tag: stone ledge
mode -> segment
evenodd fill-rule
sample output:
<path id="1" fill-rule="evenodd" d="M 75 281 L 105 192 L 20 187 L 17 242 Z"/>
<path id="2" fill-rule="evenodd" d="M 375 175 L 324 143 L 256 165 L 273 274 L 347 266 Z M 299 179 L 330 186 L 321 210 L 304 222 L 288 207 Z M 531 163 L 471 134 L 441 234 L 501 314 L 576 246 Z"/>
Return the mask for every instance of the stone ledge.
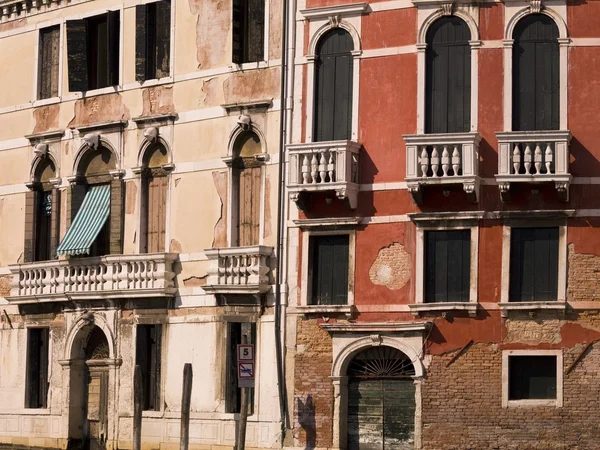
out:
<path id="1" fill-rule="evenodd" d="M 478 303 L 470 302 L 450 302 L 446 303 L 422 303 L 410 304 L 408 305 L 412 314 L 416 317 L 423 313 L 435 313 L 440 312 L 445 317 L 448 312 L 455 311 L 467 311 L 470 317 L 475 317 L 477 313 Z"/>
<path id="2" fill-rule="evenodd" d="M 502 317 L 507 317 L 510 311 L 521 311 L 528 312 L 531 314 L 541 310 L 552 310 L 564 313 L 567 308 L 567 303 L 564 301 L 547 301 L 545 302 L 504 302 L 498 303 L 499 309 L 500 307 Z"/>

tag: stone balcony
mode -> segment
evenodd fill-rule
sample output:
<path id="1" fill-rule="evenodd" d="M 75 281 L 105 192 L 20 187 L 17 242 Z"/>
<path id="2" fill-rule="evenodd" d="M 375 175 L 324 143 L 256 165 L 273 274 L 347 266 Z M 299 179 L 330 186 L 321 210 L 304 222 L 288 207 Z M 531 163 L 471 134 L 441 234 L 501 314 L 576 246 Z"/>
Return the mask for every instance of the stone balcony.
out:
<path id="1" fill-rule="evenodd" d="M 177 254 L 169 253 L 156 253 L 158 254 L 112 255 L 100 257 L 72 258 L 65 260 L 55 260 L 8 266 L 13 276 L 10 295 L 6 300 L 15 304 L 63 301 L 126 298 L 140 298 L 174 296 L 176 292 L 172 263 L 177 259 Z"/>
<path id="2" fill-rule="evenodd" d="M 291 198 L 302 208 L 304 195 L 316 192 L 334 191 L 337 197 L 347 202 L 350 208 L 355 209 L 357 205 L 357 200 L 359 188 L 358 180 L 359 152 L 361 145 L 356 141 L 338 141 L 318 142 L 312 143 L 288 145 L 287 150 L 289 157 L 289 178 L 287 187 Z"/>
<path id="3" fill-rule="evenodd" d="M 479 149 L 480 136 L 476 133 L 450 133 L 446 134 L 403 135 L 406 145 L 406 181 L 408 189 L 416 204 L 420 205 L 423 201 L 423 191 L 425 187 L 435 186 L 461 185 L 470 201 L 478 202 L 480 179 L 478 175 Z"/>
<path id="4" fill-rule="evenodd" d="M 502 201 L 510 201 L 510 187 L 512 183 L 554 183 L 560 199 L 567 202 L 569 198 L 569 188 L 572 177 L 569 171 L 569 146 L 571 138 L 571 131 L 532 131 L 528 132 L 504 132 L 496 134 L 499 145 L 499 158 L 498 173 L 495 177 L 500 189 Z"/>
<path id="5" fill-rule="evenodd" d="M 271 281 L 270 276 L 273 247 L 258 246 L 208 249 L 204 251 L 210 263 L 208 274 L 207 283 L 203 288 L 207 293 L 220 294 L 262 294 L 268 292 L 271 288 Z"/>

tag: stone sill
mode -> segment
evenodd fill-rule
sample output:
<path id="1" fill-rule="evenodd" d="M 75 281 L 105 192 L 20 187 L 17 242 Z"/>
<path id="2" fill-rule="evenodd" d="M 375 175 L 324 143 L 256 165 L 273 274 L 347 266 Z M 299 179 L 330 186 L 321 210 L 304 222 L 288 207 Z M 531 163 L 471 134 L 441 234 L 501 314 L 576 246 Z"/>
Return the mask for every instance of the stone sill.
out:
<path id="1" fill-rule="evenodd" d="M 527 399 L 525 400 L 509 400 L 507 404 L 503 407 L 508 408 L 521 408 L 544 407 L 556 407 L 554 408 L 562 407 L 557 399 Z"/>
<path id="2" fill-rule="evenodd" d="M 344 314 L 347 318 L 351 318 L 356 308 L 352 305 L 304 305 L 302 306 L 298 306 L 292 311 L 302 314 L 306 317 L 311 316 L 328 316 L 334 314 Z"/>
<path id="3" fill-rule="evenodd" d="M 510 311 L 525 311 L 531 314 L 537 311 L 544 310 L 549 310 L 565 312 L 567 308 L 567 303 L 564 301 L 548 301 L 546 302 L 504 302 L 498 303 L 499 309 L 500 307 L 502 317 L 507 317 Z"/>
<path id="4" fill-rule="evenodd" d="M 423 313 L 435 313 L 440 312 L 445 317 L 449 311 L 466 311 L 470 317 L 476 317 L 478 306 L 478 304 L 474 302 L 449 302 L 447 303 L 426 303 L 408 304 L 409 308 L 413 316 L 417 317 Z"/>

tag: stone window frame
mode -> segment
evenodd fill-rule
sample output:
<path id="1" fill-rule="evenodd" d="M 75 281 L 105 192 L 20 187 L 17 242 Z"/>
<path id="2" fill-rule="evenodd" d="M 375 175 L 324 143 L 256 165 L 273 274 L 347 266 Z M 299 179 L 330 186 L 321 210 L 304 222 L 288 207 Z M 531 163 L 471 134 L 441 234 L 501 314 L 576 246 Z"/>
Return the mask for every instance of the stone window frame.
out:
<path id="1" fill-rule="evenodd" d="M 417 50 L 417 135 L 425 135 L 426 109 L 426 69 L 427 33 L 432 24 L 442 17 L 453 15 L 463 20 L 467 25 L 471 33 L 471 39 L 469 43 L 471 50 L 471 83 L 470 102 L 471 106 L 470 121 L 470 132 L 476 132 L 478 128 L 478 113 L 479 75 L 478 70 L 479 50 L 482 45 L 479 30 L 479 6 L 463 5 L 457 5 L 444 1 L 432 1 L 422 2 L 413 0 L 413 4 L 417 7 L 418 25 L 417 42 L 416 46 Z"/>
<path id="2" fill-rule="evenodd" d="M 63 86 L 64 65 L 63 61 L 65 54 L 64 46 L 66 45 L 66 27 L 64 18 L 42 22 L 35 25 L 35 29 L 37 36 L 36 42 L 34 46 L 35 55 L 34 76 L 35 81 L 32 96 L 32 106 L 37 107 L 60 102 L 63 95 Z M 54 26 L 59 26 L 59 57 L 58 80 L 58 95 L 54 97 L 39 99 L 41 76 L 41 65 L 40 30 Z"/>
<path id="3" fill-rule="evenodd" d="M 315 108 L 314 104 L 317 48 L 322 37 L 329 31 L 336 28 L 341 28 L 348 32 L 354 41 L 354 49 L 351 53 L 353 57 L 353 82 L 351 128 L 351 135 L 349 140 L 358 141 L 358 136 L 360 81 L 360 57 L 362 53 L 361 33 L 362 27 L 362 16 L 370 11 L 367 3 L 352 4 L 318 7 L 301 10 L 299 12 L 309 24 L 309 44 L 306 59 L 306 104 L 305 125 L 306 135 L 305 142 L 314 142 L 313 135 Z"/>
<path id="4" fill-rule="evenodd" d="M 521 408 L 547 406 L 559 408 L 563 407 L 563 381 L 564 377 L 563 360 L 563 350 L 503 350 L 502 355 L 502 408 Z M 509 360 L 510 356 L 555 356 L 557 365 L 556 378 L 556 399 L 531 399 L 509 400 Z"/>
<path id="5" fill-rule="evenodd" d="M 512 132 L 513 86 L 513 62 L 512 58 L 514 41 L 513 36 L 515 27 L 520 20 L 531 14 L 543 14 L 551 18 L 556 24 L 559 31 L 559 120 L 559 130 L 568 130 L 568 50 L 571 40 L 568 35 L 567 20 L 567 4 L 566 0 L 553 1 L 551 8 L 541 1 L 531 0 L 529 1 L 505 2 L 504 7 L 505 28 L 503 44 L 504 90 L 504 105 L 503 132 Z"/>
<path id="6" fill-rule="evenodd" d="M 536 310 L 554 310 L 565 311 L 567 304 L 568 251 L 567 224 L 567 218 L 574 215 L 574 210 L 561 210 L 563 211 L 511 212 L 502 212 L 492 213 L 496 217 L 505 219 L 503 225 L 501 279 L 501 296 L 498 304 L 503 317 L 506 317 L 509 311 L 522 310 L 532 312 Z M 524 302 L 510 302 L 510 275 L 511 231 L 512 227 L 519 228 L 558 227 L 559 231 L 558 250 L 558 263 L 557 278 L 558 282 L 557 297 L 556 301 Z"/>
<path id="7" fill-rule="evenodd" d="M 414 303 L 408 305 L 412 313 L 417 316 L 423 312 L 440 312 L 444 318 L 449 311 L 466 311 L 470 316 L 475 317 L 478 307 L 478 265 L 479 247 L 479 222 L 484 216 L 484 212 L 480 211 L 473 212 L 453 213 L 417 213 L 409 214 L 409 218 L 416 224 L 415 293 Z M 469 302 L 425 303 L 424 299 L 425 295 L 425 235 L 427 231 L 443 231 L 446 230 L 470 230 L 470 273 Z"/>

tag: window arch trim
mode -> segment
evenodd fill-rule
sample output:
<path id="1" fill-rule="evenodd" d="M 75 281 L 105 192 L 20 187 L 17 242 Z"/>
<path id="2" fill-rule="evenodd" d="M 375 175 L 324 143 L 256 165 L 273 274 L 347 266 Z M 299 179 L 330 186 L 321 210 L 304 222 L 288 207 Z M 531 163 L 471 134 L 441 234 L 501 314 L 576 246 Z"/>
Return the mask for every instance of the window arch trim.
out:
<path id="1" fill-rule="evenodd" d="M 348 32 L 353 41 L 353 51 L 350 53 L 355 57 L 362 55 L 362 45 L 360 37 L 355 27 L 345 20 L 341 20 L 336 24 L 329 22 L 319 28 L 311 37 L 308 50 L 307 59 L 310 61 L 314 61 L 317 56 L 317 50 L 322 37 L 326 35 L 330 31 L 336 28 L 341 28 Z"/>

